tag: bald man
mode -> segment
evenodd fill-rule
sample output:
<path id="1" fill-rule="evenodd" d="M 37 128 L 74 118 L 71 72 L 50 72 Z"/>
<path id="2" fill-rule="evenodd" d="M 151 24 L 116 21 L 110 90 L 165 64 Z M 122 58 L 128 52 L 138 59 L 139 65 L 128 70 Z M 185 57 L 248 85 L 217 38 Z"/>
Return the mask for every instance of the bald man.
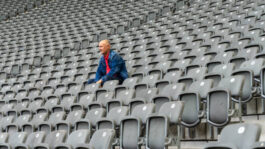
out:
<path id="1" fill-rule="evenodd" d="M 94 79 L 90 79 L 88 80 L 88 84 L 95 83 L 101 84 L 101 86 L 105 82 L 109 80 L 119 80 L 120 85 L 127 77 L 128 79 L 128 73 L 124 61 L 120 55 L 114 51 L 110 49 L 111 47 L 110 42 L 107 40 L 103 40 L 99 42 L 99 50 L 102 55 L 100 59 L 99 65 L 96 73 L 96 77 Z"/>

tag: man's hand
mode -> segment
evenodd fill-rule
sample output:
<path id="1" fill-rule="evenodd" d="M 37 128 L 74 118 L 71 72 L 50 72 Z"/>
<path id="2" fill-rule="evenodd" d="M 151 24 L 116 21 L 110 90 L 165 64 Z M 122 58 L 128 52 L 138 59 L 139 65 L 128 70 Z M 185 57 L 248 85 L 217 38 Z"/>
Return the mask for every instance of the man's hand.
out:
<path id="1" fill-rule="evenodd" d="M 99 84 L 102 84 L 102 80 L 100 80 L 95 83 Z"/>

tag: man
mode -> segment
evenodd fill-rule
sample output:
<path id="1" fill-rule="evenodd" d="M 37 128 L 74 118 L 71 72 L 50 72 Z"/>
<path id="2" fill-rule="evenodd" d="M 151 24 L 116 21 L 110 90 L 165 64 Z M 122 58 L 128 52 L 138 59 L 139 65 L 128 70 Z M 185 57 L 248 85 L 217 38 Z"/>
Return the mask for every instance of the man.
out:
<path id="1" fill-rule="evenodd" d="M 88 80 L 88 84 L 95 83 L 101 84 L 101 86 L 105 82 L 109 80 L 119 80 L 119 83 L 122 83 L 127 77 L 128 79 L 128 73 L 124 61 L 120 55 L 114 51 L 109 48 L 111 48 L 110 43 L 108 40 L 101 40 L 99 44 L 99 48 L 100 52 L 102 55 L 100 59 L 99 65 L 96 73 L 96 77 L 94 79 L 90 79 Z"/>

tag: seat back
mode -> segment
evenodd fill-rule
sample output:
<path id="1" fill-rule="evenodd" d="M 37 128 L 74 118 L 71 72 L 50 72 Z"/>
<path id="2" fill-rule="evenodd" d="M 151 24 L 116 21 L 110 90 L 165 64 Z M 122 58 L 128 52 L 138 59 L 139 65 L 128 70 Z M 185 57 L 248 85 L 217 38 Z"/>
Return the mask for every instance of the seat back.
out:
<path id="1" fill-rule="evenodd" d="M 115 130 L 111 129 L 99 129 L 101 130 L 97 130 L 93 135 L 90 141 L 89 146 L 94 149 L 108 149 L 112 148 L 112 144 L 114 140 L 115 132 Z"/>

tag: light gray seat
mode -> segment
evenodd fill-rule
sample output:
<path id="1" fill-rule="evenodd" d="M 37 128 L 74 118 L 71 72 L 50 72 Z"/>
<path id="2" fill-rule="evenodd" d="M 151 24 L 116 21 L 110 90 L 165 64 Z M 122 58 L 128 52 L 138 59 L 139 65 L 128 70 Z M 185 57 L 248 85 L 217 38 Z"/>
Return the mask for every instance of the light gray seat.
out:
<path id="1" fill-rule="evenodd" d="M 261 70 L 264 66 L 265 64 L 265 60 L 261 58 L 257 59 L 253 59 L 248 61 L 243 62 L 240 67 L 240 68 L 235 71 L 232 75 L 241 75 L 245 77 L 245 80 L 242 95 L 242 100 L 241 98 L 242 103 L 245 103 L 251 100 L 254 94 L 258 92 L 257 91 L 258 86 L 256 85 L 259 81 Z"/>
<path id="2" fill-rule="evenodd" d="M 182 101 L 171 101 L 173 102 L 168 102 L 163 104 L 160 109 L 157 115 L 153 115 L 148 117 L 146 124 L 146 147 L 148 148 L 157 149 L 166 148 L 174 142 L 174 138 L 176 142 L 176 144 L 180 149 L 180 119 L 182 115 L 184 104 Z M 175 136 L 169 137 L 169 128 L 172 125 L 177 125 L 178 129 L 177 136 Z M 170 135 L 174 135 L 172 134 L 170 134 Z"/>
<path id="3" fill-rule="evenodd" d="M 48 120 L 45 122 L 40 123 L 39 125 L 39 129 L 42 130 L 52 130 L 55 126 L 58 123 L 64 120 L 65 120 L 66 115 L 65 111 L 57 111 L 52 113 L 51 113 Z"/>
<path id="4" fill-rule="evenodd" d="M 241 102 L 239 102 L 239 106 L 240 108 L 237 110 L 232 107 L 232 99 L 236 98 L 240 100 L 241 96 L 242 96 L 242 92 L 244 81 L 245 80 L 243 76 L 230 76 L 232 77 L 223 78 L 219 83 L 217 87 L 212 90 L 208 93 L 207 102 L 207 111 L 206 109 L 207 115 L 207 122 L 214 126 L 218 127 L 222 127 L 229 123 L 230 119 L 235 113 L 236 112 L 238 112 L 239 118 L 241 119 Z"/>
<path id="5" fill-rule="evenodd" d="M 92 128 L 96 128 L 96 125 L 98 121 L 106 116 L 106 110 L 103 108 L 94 108 L 96 109 L 89 110 L 86 114 L 85 118 L 78 121 L 78 122 L 89 121 L 90 124 Z"/>
<path id="6" fill-rule="evenodd" d="M 204 115 L 204 111 L 202 103 L 203 100 L 206 100 L 208 93 L 212 88 L 213 86 L 213 80 L 209 79 L 206 80 L 196 81 L 192 83 L 188 91 L 182 93 L 179 98 L 181 102 L 182 101 L 185 102 L 184 108 L 181 121 L 181 124 L 187 127 L 194 127 L 199 124 L 201 119 Z"/>
<path id="7" fill-rule="evenodd" d="M 55 144 L 61 143 L 65 143 L 67 136 L 67 132 L 63 130 L 59 130 L 57 131 L 47 132 L 46 135 L 44 142 L 42 143 L 35 144 L 33 147 L 35 149 L 47 149 L 54 148 Z"/>
<path id="8" fill-rule="evenodd" d="M 218 142 L 212 143 L 207 144 L 205 148 L 204 146 L 204 149 L 218 149 L 222 148 L 237 149 L 249 149 L 253 143 L 254 144 L 257 140 L 258 142 L 261 132 L 261 128 L 260 126 L 256 124 L 251 124 L 244 123 L 240 124 L 232 124 L 225 127 L 222 131 L 218 140 Z"/>
<path id="9" fill-rule="evenodd" d="M 61 121 L 56 124 L 56 129 L 59 130 L 68 130 L 69 133 L 73 127 L 77 121 L 78 121 L 83 118 L 85 113 L 84 113 L 83 109 L 78 109 L 80 110 L 73 110 L 67 114 L 67 118 L 65 120 Z"/>
<path id="10" fill-rule="evenodd" d="M 13 148 L 17 145 L 25 143 L 26 140 L 28 136 L 29 135 L 25 132 L 13 132 L 9 133 L 8 143 L 1 143 L 0 146 L 2 148 L 8 149 Z"/>
<path id="11" fill-rule="evenodd" d="M 114 129 L 119 128 L 121 119 L 123 118 L 121 117 L 127 116 L 129 113 L 129 107 L 123 106 L 119 107 L 116 107 L 110 110 L 107 115 L 106 118 L 101 118 L 103 119 L 98 120 L 97 125 L 96 123 L 97 130 L 100 129 Z"/>
<path id="12" fill-rule="evenodd" d="M 89 139 L 90 134 L 89 130 L 81 129 L 82 130 L 77 130 L 72 132 L 68 137 L 66 142 L 64 143 L 56 143 L 54 149 L 70 149 L 74 148 L 83 147 L 87 148 L 90 138 Z"/>
<path id="13" fill-rule="evenodd" d="M 135 90 L 133 89 L 127 89 L 129 90 L 123 89 L 116 89 L 116 98 L 112 100 L 108 101 L 106 107 L 107 107 L 107 111 L 110 111 L 112 108 L 121 106 L 123 105 L 128 106 L 130 101 L 135 97 Z"/>
<path id="14" fill-rule="evenodd" d="M 173 100 L 177 100 L 179 99 L 179 95 L 185 90 L 185 84 L 181 83 L 176 83 L 174 84 L 170 84 L 164 87 L 162 91 L 158 94 L 160 95 L 155 96 L 152 100 L 156 105 L 156 112 L 158 112 L 160 107 L 166 102 L 168 102 Z"/>
<path id="15" fill-rule="evenodd" d="M 120 129 L 121 134 L 120 135 L 120 147 L 121 149 L 125 148 L 129 148 L 140 149 L 140 147 L 143 143 L 143 138 L 145 133 L 142 131 L 145 126 L 148 116 L 154 113 L 155 111 L 155 106 L 153 103 L 149 103 L 147 104 L 137 105 L 132 111 L 131 116 L 124 117 L 121 122 Z"/>
<path id="16" fill-rule="evenodd" d="M 28 135 L 28 136 L 24 144 L 16 144 L 14 148 L 17 149 L 30 149 L 34 147 L 34 146 L 38 144 L 43 143 L 44 140 L 46 136 L 45 132 L 41 131 L 37 132 L 34 132 Z"/>
<path id="17" fill-rule="evenodd" d="M 101 130 L 97 130 L 93 135 L 90 141 L 89 145 L 89 149 L 108 149 L 112 148 L 112 145 L 114 141 L 115 134 L 115 130 L 111 129 L 99 129 Z M 99 140 L 101 141 L 98 141 Z"/>

